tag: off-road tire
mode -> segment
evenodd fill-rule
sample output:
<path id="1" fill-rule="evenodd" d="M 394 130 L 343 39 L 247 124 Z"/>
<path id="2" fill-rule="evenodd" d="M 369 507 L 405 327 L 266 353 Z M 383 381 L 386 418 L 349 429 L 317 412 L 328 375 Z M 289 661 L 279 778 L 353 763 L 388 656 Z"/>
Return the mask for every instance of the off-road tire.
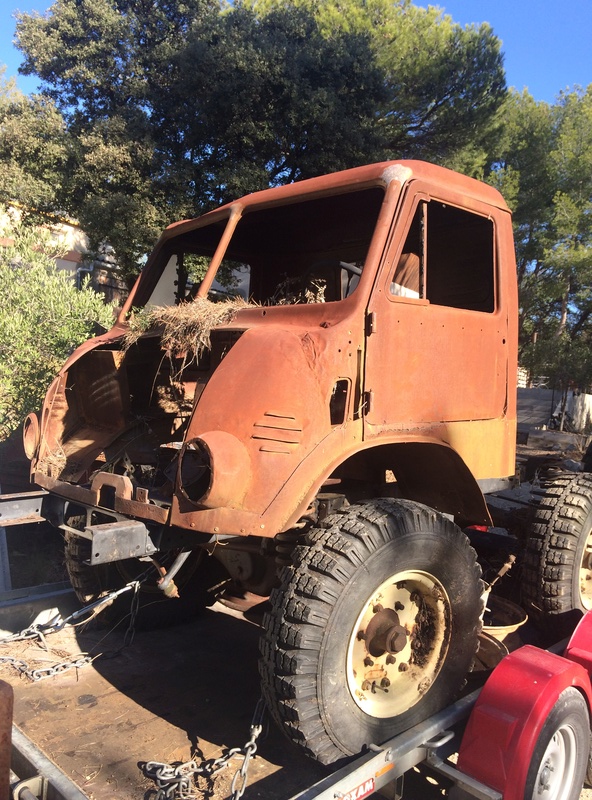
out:
<path id="1" fill-rule="evenodd" d="M 579 800 L 586 775 L 590 745 L 590 724 L 588 708 L 584 699 L 577 689 L 570 687 L 563 691 L 549 714 L 537 741 L 527 776 L 524 794 L 525 800 Z"/>
<path id="2" fill-rule="evenodd" d="M 88 604 L 97 600 L 115 588 L 112 584 L 113 580 L 107 565 L 99 565 L 92 568 L 86 563 L 90 556 L 90 546 L 88 540 L 67 531 L 64 534 L 64 555 L 66 569 L 76 596 L 82 604 Z"/>
<path id="3" fill-rule="evenodd" d="M 356 754 L 369 744 L 382 742 L 430 716 L 449 703 L 465 679 L 477 650 L 481 627 L 482 591 L 481 571 L 467 537 L 451 521 L 423 505 L 403 500 L 380 499 L 353 506 L 324 520 L 326 527 L 312 529 L 307 535 L 307 544 L 295 548 L 292 566 L 282 569 L 280 586 L 270 595 L 271 611 L 264 619 L 260 665 L 263 692 L 269 711 L 288 737 L 309 755 L 326 764 Z M 409 591 L 410 602 L 396 602 L 392 608 L 398 609 L 409 636 L 404 650 L 380 654 L 371 668 L 389 676 L 390 696 L 374 685 L 381 680 L 367 682 L 367 672 L 359 676 L 361 627 L 370 632 L 372 614 L 386 612 L 377 601 L 377 590 L 387 606 L 392 592 Z M 422 596 L 421 586 L 433 594 L 434 614 L 434 631 L 440 630 L 442 637 L 427 658 L 431 671 L 424 673 L 412 649 L 419 647 L 420 599 L 414 609 L 413 595 Z M 363 692 L 357 684 L 364 678 Z"/>
<path id="4" fill-rule="evenodd" d="M 202 610 L 216 601 L 216 595 L 210 589 L 221 577 L 222 566 L 201 551 L 194 551 L 174 579 L 179 589 L 179 598 L 168 598 L 156 587 L 155 576 L 140 589 L 140 600 L 136 620 L 137 627 L 145 629 L 163 627 L 190 620 Z M 128 581 L 146 570 L 147 564 L 135 560 L 91 566 L 87 562 L 90 556 L 90 540 L 65 531 L 65 565 L 75 594 L 83 605 L 91 603 L 112 591 L 123 587 Z M 130 610 L 132 594 L 127 591 L 100 615 L 110 620 L 123 618 Z"/>
<path id="5" fill-rule="evenodd" d="M 557 478 L 546 490 L 539 500 L 533 519 L 524 554 L 522 577 L 522 599 L 524 607 L 536 619 L 555 629 L 557 633 L 570 633 L 580 616 L 592 607 L 592 473 Z"/>

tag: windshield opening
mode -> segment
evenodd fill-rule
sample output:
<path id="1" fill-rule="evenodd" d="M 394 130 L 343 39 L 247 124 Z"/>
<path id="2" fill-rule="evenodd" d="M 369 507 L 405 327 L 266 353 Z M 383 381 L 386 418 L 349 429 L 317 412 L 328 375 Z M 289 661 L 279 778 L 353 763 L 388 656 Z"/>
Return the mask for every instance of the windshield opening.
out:
<path id="1" fill-rule="evenodd" d="M 237 296 L 261 305 L 276 305 L 338 301 L 353 293 L 358 284 L 370 245 L 384 196 L 381 186 L 353 192 L 315 198 L 264 208 L 247 209 L 237 225 L 208 296 L 214 300 Z M 180 234 L 167 243 L 161 256 L 164 261 L 160 278 L 151 293 L 149 305 L 166 305 L 188 301 L 194 298 L 224 230 L 226 220 L 219 220 L 210 225 Z"/>

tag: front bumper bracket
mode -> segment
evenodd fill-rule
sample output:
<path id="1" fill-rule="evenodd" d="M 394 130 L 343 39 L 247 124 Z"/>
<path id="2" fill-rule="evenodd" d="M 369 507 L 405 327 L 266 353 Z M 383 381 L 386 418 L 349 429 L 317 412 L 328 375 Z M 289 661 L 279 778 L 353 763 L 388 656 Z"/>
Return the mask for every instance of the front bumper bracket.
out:
<path id="1" fill-rule="evenodd" d="M 142 522 L 135 520 L 123 520 L 87 526 L 82 536 L 91 539 L 91 556 L 89 562 L 91 566 L 132 558 L 150 556 L 155 553 L 158 549 L 152 541 L 149 530 Z"/>

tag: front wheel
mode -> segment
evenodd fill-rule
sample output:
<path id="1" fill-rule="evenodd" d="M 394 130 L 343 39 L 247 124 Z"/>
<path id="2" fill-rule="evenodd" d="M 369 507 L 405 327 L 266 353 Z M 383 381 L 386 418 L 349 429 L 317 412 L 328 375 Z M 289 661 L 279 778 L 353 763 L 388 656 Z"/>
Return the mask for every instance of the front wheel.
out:
<path id="1" fill-rule="evenodd" d="M 559 697 L 552 709 L 538 738 L 528 773 L 524 795 L 525 800 L 577 800 L 580 795 L 586 774 L 590 744 L 590 725 L 587 704 L 576 688 L 567 688 Z"/>
<path id="2" fill-rule="evenodd" d="M 307 545 L 296 549 L 293 566 L 283 571 L 281 585 L 271 595 L 272 612 L 266 616 L 261 646 L 261 670 L 263 691 L 268 707 L 291 740 L 324 764 L 355 754 L 371 743 L 380 743 L 430 716 L 448 703 L 462 684 L 477 650 L 480 627 L 482 584 L 475 554 L 464 534 L 445 517 L 418 503 L 382 499 L 352 507 L 325 520 L 328 527 L 311 530 Z"/>

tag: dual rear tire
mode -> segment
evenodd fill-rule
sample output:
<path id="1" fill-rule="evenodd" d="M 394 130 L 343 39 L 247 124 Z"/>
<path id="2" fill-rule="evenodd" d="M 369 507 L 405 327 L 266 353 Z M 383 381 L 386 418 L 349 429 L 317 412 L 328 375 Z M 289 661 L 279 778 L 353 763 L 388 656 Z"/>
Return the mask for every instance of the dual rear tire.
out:
<path id="1" fill-rule="evenodd" d="M 546 490 L 537 504 L 526 547 L 522 575 L 522 595 L 523 605 L 530 614 L 541 621 L 556 635 L 569 635 L 581 616 L 592 608 L 592 474 L 584 473 L 557 478 Z"/>

